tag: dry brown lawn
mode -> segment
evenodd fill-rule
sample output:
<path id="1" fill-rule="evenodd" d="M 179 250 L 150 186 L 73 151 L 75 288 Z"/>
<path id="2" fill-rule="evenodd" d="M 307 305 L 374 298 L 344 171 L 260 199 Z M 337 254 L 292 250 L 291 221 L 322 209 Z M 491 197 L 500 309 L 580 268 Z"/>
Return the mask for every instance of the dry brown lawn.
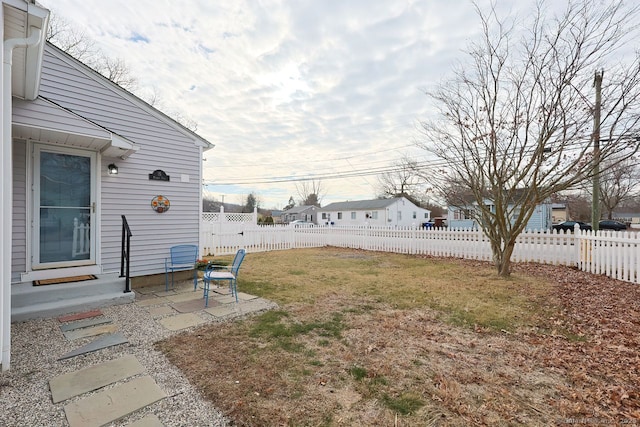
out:
<path id="1" fill-rule="evenodd" d="M 499 279 L 488 263 L 328 248 L 247 254 L 238 289 L 279 302 L 281 308 L 243 320 L 207 326 L 163 341 L 157 345 L 200 391 L 238 425 L 255 426 L 388 426 L 555 425 L 579 422 L 640 424 L 640 287 L 563 267 L 518 264 L 510 280 Z"/>

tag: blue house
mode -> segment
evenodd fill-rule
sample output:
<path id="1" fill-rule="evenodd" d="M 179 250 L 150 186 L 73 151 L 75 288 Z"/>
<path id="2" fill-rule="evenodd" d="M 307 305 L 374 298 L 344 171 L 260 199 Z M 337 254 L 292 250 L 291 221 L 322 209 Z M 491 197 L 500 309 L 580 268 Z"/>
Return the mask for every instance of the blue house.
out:
<path id="1" fill-rule="evenodd" d="M 452 205 L 448 205 L 448 227 L 451 229 L 478 229 L 478 224 L 474 214 L 477 209 L 477 202 L 472 195 L 461 197 L 461 202 L 458 206 Z M 547 230 L 551 228 L 552 222 L 552 203 L 549 200 L 536 206 L 535 210 L 525 227 L 526 230 Z M 495 207 L 490 197 L 483 200 L 484 205 L 490 208 L 491 212 L 495 212 Z M 509 209 L 513 208 L 516 204 L 510 204 Z"/>

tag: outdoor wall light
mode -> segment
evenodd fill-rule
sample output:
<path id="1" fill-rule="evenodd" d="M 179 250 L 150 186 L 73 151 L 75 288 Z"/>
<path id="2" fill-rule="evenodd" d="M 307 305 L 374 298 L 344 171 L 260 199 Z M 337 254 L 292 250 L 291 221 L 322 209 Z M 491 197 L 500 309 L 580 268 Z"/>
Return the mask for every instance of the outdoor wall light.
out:
<path id="1" fill-rule="evenodd" d="M 118 167 L 114 164 L 113 163 L 108 165 L 108 174 L 111 175 L 117 175 L 118 173 Z"/>

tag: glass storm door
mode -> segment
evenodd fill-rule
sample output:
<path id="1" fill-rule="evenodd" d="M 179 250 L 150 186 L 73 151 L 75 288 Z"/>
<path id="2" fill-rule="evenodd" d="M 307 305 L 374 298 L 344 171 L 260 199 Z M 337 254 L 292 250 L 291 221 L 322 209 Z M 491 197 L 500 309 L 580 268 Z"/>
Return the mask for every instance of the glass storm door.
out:
<path id="1" fill-rule="evenodd" d="M 40 268 L 75 266 L 95 263 L 94 196 L 95 181 L 94 173 L 96 161 L 95 154 L 76 150 L 55 149 L 43 146 L 35 146 L 34 161 L 34 235 L 33 267 Z"/>

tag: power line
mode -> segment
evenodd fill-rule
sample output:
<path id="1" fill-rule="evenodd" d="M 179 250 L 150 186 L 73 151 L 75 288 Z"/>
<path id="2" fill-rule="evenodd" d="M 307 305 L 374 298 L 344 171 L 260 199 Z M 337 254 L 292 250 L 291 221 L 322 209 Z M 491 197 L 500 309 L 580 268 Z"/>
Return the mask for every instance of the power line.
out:
<path id="1" fill-rule="evenodd" d="M 391 151 L 396 151 L 404 148 L 411 147 L 415 147 L 414 143 L 401 146 L 382 150 L 381 150 L 349 155 L 350 156 L 339 157 L 327 159 L 305 160 L 305 163 L 318 163 L 331 162 L 371 156 Z M 217 168 L 236 168 L 251 167 L 280 166 L 285 166 L 287 165 L 279 161 L 278 163 L 257 163 L 249 164 L 245 163 L 241 165 L 230 165 L 226 166 L 224 165 L 214 166 Z"/>
<path id="2" fill-rule="evenodd" d="M 405 169 L 405 165 L 388 165 L 379 167 L 369 167 L 362 169 L 354 169 L 347 171 L 343 171 L 319 174 L 309 174 L 301 176 L 290 176 L 261 177 L 243 178 L 220 182 L 208 180 L 203 181 L 204 185 L 218 186 L 227 185 L 247 185 L 310 181 L 315 180 L 330 180 L 372 176 L 387 173 L 399 172 Z M 449 165 L 453 160 L 439 159 L 424 160 L 416 162 L 413 167 L 424 171 L 428 171 L 434 168 L 440 168 Z M 565 151 L 571 151 L 584 148 L 585 141 L 574 141 L 576 142 L 564 143 Z M 528 150 L 531 154 L 536 150 L 536 147 L 532 147 Z M 461 158 L 456 161 L 460 162 Z"/>

